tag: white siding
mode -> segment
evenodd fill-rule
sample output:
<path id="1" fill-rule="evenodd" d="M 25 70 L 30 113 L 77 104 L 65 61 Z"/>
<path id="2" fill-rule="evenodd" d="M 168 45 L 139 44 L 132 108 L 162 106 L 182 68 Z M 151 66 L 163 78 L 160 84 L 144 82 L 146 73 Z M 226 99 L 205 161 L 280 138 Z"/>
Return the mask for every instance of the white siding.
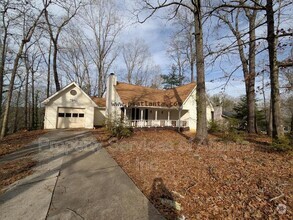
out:
<path id="1" fill-rule="evenodd" d="M 106 117 L 105 119 L 106 114 L 106 110 L 105 109 L 101 109 L 95 108 L 94 125 L 97 126 L 101 126 L 105 124 L 105 121 Z"/>
<path id="2" fill-rule="evenodd" d="M 44 128 L 47 129 L 55 129 L 57 125 L 58 107 L 61 108 L 67 107 L 72 108 L 84 108 L 85 110 L 85 128 L 93 128 L 94 124 L 94 109 L 95 105 L 91 99 L 82 92 L 80 88 L 79 88 L 74 85 L 73 85 L 58 94 L 54 97 L 47 103 L 45 105 L 45 109 Z M 72 89 L 76 90 L 77 94 L 75 95 L 71 95 L 70 92 Z"/>
<path id="3" fill-rule="evenodd" d="M 192 131 L 196 131 L 197 113 L 196 106 L 196 89 L 193 90 L 193 91 L 184 103 L 183 106 L 183 110 L 188 110 L 188 113 L 182 114 L 181 115 L 181 120 L 188 120 L 190 130 Z"/>
<path id="4" fill-rule="evenodd" d="M 190 130 L 195 131 L 196 131 L 197 116 L 197 112 L 196 107 L 197 106 L 196 101 L 196 89 L 194 89 L 194 90 L 190 95 L 183 105 L 183 110 L 188 110 L 188 113 L 181 116 L 181 120 L 188 120 L 189 122 L 189 124 Z M 208 103 L 206 111 L 207 117 L 207 121 L 210 121 L 212 118 L 211 112 L 213 111 L 213 108 L 210 103 L 209 105 Z"/>

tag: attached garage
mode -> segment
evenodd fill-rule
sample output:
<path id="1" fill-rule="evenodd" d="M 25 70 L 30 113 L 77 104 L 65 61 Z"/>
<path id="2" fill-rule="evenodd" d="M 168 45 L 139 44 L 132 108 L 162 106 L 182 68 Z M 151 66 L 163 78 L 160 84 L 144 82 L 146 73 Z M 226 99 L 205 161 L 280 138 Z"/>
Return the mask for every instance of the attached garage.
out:
<path id="1" fill-rule="evenodd" d="M 96 97 L 89 97 L 77 84 L 73 82 L 59 91 L 42 102 L 45 106 L 44 127 L 45 129 L 68 128 L 84 128 L 91 129 L 98 125 L 102 125 L 105 117 L 105 99 Z"/>
<path id="2" fill-rule="evenodd" d="M 64 108 L 60 107 L 59 106 L 58 111 L 57 128 L 84 128 L 85 126 L 85 109 L 83 108 Z"/>

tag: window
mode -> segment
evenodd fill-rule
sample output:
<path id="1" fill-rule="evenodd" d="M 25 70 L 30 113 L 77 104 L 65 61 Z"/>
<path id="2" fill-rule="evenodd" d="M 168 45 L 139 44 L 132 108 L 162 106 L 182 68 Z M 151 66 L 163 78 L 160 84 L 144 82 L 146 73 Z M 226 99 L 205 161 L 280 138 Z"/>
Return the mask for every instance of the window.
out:
<path id="1" fill-rule="evenodd" d="M 71 113 L 66 113 L 66 117 L 71 117 Z"/>
<path id="2" fill-rule="evenodd" d="M 73 97 L 74 96 L 77 94 L 76 90 L 71 90 L 70 93 Z"/>
<path id="3" fill-rule="evenodd" d="M 64 117 L 66 115 L 63 113 L 58 113 L 58 117 Z"/>
<path id="4" fill-rule="evenodd" d="M 78 117 L 78 113 L 74 113 L 73 112 L 72 117 Z"/>
<path id="5" fill-rule="evenodd" d="M 83 117 L 82 118 L 85 116 L 83 115 L 85 114 L 81 113 L 80 112 L 79 117 Z"/>

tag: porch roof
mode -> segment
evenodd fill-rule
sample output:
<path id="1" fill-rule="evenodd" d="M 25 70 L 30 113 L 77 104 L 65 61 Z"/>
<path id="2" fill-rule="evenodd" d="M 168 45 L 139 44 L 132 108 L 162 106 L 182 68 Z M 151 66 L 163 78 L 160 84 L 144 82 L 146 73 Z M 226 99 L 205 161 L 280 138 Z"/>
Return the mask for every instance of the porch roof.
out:
<path id="1" fill-rule="evenodd" d="M 118 94 L 121 100 L 125 105 L 130 106 L 134 105 L 132 106 L 164 107 L 164 106 L 169 107 L 177 107 L 182 105 L 189 95 L 193 90 L 197 84 L 195 82 L 191 83 L 181 86 L 170 89 L 164 90 L 156 89 L 148 87 L 141 86 L 124 83 L 118 82 L 115 87 Z"/>

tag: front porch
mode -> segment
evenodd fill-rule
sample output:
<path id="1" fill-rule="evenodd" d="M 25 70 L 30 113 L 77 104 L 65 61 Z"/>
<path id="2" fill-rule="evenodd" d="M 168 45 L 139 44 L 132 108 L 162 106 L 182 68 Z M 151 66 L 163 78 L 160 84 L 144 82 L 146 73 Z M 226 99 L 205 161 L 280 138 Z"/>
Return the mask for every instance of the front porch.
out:
<path id="1" fill-rule="evenodd" d="M 121 111 L 122 118 L 127 125 L 136 128 L 136 127 L 141 128 L 162 127 L 185 128 L 189 128 L 189 121 L 187 120 L 188 112 L 187 110 L 176 109 L 150 108 L 122 108 Z"/>

